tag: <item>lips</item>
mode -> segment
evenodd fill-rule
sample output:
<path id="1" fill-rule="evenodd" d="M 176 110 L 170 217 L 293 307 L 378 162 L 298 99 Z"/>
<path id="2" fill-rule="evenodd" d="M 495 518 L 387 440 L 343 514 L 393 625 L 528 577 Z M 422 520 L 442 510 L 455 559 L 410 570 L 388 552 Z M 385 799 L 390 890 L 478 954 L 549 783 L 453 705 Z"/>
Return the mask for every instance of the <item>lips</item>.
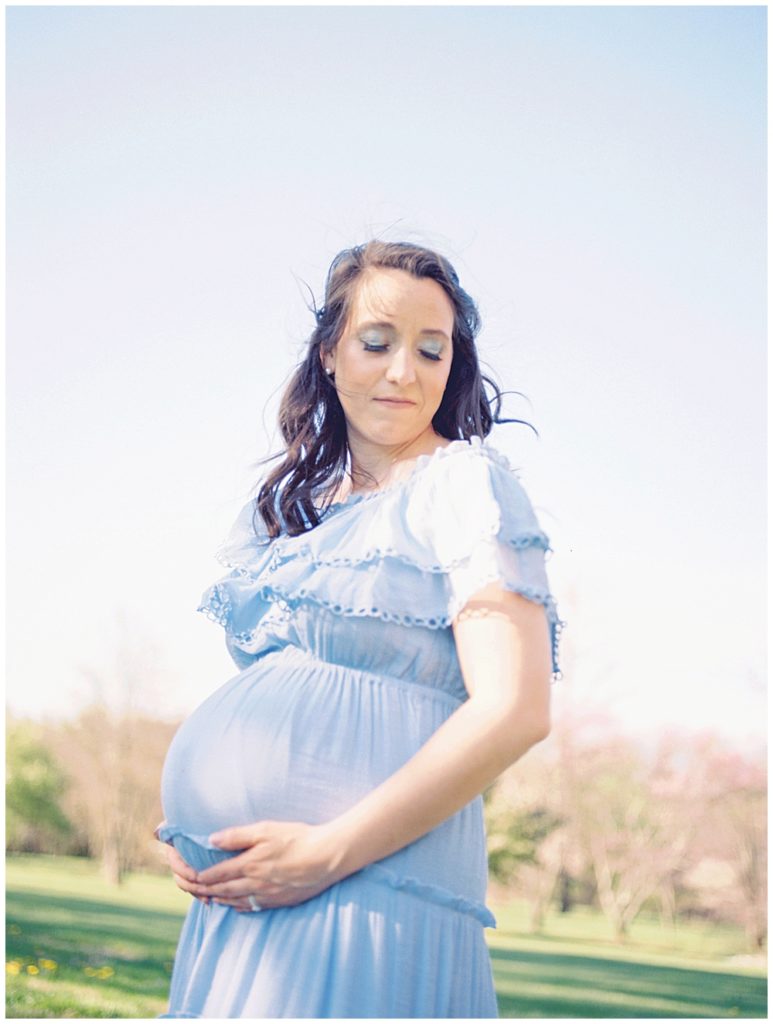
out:
<path id="1" fill-rule="evenodd" d="M 374 400 L 388 404 L 397 405 L 411 405 L 416 404 L 412 401 L 408 400 L 403 400 L 382 398 L 378 398 Z"/>

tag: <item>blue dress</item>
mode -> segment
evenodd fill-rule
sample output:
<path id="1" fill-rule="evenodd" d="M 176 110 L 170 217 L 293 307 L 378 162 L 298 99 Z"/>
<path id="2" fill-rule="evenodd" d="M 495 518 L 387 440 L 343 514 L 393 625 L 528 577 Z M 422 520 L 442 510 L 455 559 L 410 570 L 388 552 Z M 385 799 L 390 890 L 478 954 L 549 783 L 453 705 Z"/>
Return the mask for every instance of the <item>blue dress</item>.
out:
<path id="1" fill-rule="evenodd" d="M 227 646 L 239 670 L 196 709 L 173 737 L 162 774 L 164 824 L 159 835 L 199 870 L 229 855 L 210 846 L 206 836 L 221 828 L 269 819 L 321 823 L 339 815 L 400 768 L 467 698 L 450 623 L 474 592 L 494 579 L 543 606 L 550 625 L 556 679 L 559 620 L 543 566 L 549 547 L 526 494 L 504 456 L 475 436 L 419 457 L 408 477 L 380 491 L 354 495 L 329 507 L 316 527 L 302 535 L 271 538 L 252 522 L 253 500 L 244 507 L 217 557 L 231 571 L 205 592 L 199 609 L 224 627 Z M 168 1017 L 339 1018 L 498 1017 L 486 929 L 497 925 L 486 904 L 487 856 L 482 797 L 478 797 L 424 836 L 297 905 L 249 913 L 192 899 L 180 936 L 171 981 Z"/>

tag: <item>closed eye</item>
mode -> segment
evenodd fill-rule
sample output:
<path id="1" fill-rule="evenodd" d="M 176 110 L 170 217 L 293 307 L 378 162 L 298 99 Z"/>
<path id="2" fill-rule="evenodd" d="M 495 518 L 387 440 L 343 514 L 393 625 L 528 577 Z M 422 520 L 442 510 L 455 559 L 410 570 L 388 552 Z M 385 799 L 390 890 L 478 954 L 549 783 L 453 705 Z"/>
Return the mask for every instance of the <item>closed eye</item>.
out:
<path id="1" fill-rule="evenodd" d="M 364 347 L 365 351 L 378 352 L 386 351 L 388 346 L 384 345 L 375 345 L 364 343 Z M 421 354 L 426 358 L 432 361 L 440 361 L 442 357 L 440 354 L 427 352 L 420 349 Z"/>

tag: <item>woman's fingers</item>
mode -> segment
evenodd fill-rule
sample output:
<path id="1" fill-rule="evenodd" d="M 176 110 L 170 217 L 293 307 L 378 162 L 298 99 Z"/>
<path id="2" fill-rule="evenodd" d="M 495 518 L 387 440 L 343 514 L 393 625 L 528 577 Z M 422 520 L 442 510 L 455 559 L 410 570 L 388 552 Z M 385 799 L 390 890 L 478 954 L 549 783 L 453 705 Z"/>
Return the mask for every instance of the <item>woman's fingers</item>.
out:
<path id="1" fill-rule="evenodd" d="M 257 892 L 252 893 L 257 903 L 261 906 L 262 910 L 277 909 L 294 906 L 318 895 L 322 890 L 318 887 L 314 887 L 303 890 L 297 890 L 293 892 L 275 891 L 270 897 L 263 893 Z M 213 895 L 211 899 L 211 903 L 227 906 L 241 912 L 257 913 L 250 904 L 248 895 L 244 895 L 232 897 L 217 896 Z M 249 881 L 245 880 L 248 886 Z"/>
<path id="2" fill-rule="evenodd" d="M 190 870 L 183 874 L 173 868 L 172 871 L 174 879 L 179 888 L 192 895 L 203 898 L 220 897 L 227 899 L 245 901 L 247 895 L 254 886 L 254 881 L 243 877 L 232 882 L 223 883 L 208 886 L 195 880 L 195 871 L 192 878 Z"/>
<path id="3" fill-rule="evenodd" d="M 244 900 L 251 889 L 254 889 L 255 881 L 244 877 L 232 881 L 209 885 L 201 883 L 191 883 L 191 892 L 198 895 L 224 898 L 238 900 Z"/>
<path id="4" fill-rule="evenodd" d="M 254 865 L 260 861 L 256 855 L 255 849 L 251 848 L 243 853 L 234 856 L 199 872 L 198 878 L 203 884 L 212 885 L 232 881 L 246 876 L 246 870 L 250 865 Z"/>
<path id="5" fill-rule="evenodd" d="M 168 862 L 172 872 L 194 883 L 197 879 L 197 873 L 181 856 L 175 848 L 170 846 L 168 849 Z"/>
<path id="6" fill-rule="evenodd" d="M 197 873 L 181 856 L 172 844 L 166 844 L 167 859 L 174 881 L 180 889 L 192 895 L 206 905 L 210 904 L 210 897 L 206 895 L 200 895 L 196 890 L 196 883 Z"/>
<path id="7" fill-rule="evenodd" d="M 210 901 L 210 897 L 197 894 L 195 890 L 195 885 L 173 872 L 173 878 L 180 889 L 196 898 L 206 905 L 209 905 Z"/>
<path id="8" fill-rule="evenodd" d="M 192 882 L 186 878 L 173 871 L 173 878 L 178 887 L 192 895 L 206 895 L 199 892 L 198 893 L 196 883 Z"/>
<path id="9" fill-rule="evenodd" d="M 212 902 L 219 905 L 228 906 L 240 912 L 253 911 L 249 903 L 242 899 L 236 900 L 232 900 L 221 898 L 213 898 Z"/>

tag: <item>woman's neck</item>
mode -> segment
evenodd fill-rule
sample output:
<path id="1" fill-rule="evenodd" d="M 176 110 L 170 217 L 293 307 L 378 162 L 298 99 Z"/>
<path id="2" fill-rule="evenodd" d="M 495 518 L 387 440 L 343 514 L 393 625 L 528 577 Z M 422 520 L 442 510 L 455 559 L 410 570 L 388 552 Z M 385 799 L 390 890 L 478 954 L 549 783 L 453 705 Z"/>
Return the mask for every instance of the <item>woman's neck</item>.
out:
<path id="1" fill-rule="evenodd" d="M 430 429 L 410 442 L 390 448 L 349 436 L 350 468 L 342 487 L 346 495 L 383 489 L 398 481 L 406 474 L 410 472 L 417 457 L 423 454 L 431 454 L 439 447 L 446 447 L 451 442 Z"/>

